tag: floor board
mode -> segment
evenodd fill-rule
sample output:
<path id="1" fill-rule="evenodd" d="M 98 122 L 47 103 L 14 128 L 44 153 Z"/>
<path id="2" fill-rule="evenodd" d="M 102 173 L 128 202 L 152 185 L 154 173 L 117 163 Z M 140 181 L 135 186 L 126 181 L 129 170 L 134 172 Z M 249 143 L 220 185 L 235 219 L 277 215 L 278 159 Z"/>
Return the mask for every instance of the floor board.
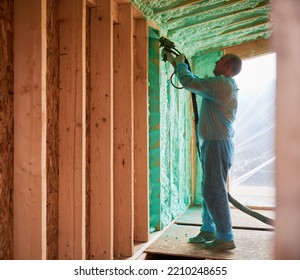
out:
<path id="1" fill-rule="evenodd" d="M 273 244 L 274 232 L 270 231 L 253 230 L 245 229 L 234 229 L 236 249 L 226 252 L 213 252 L 215 251 L 205 249 L 203 245 L 188 243 L 188 238 L 198 235 L 199 227 L 186 225 L 173 224 L 154 242 L 150 246 L 143 251 L 150 255 L 159 255 L 172 258 L 175 256 L 180 259 L 181 258 L 207 259 L 250 260 L 267 260 L 273 258 Z"/>
<path id="2" fill-rule="evenodd" d="M 268 230 L 273 230 L 273 227 L 262 222 L 246 214 L 235 208 L 231 208 L 231 214 L 232 218 L 233 228 L 242 229 L 247 229 Z M 192 206 L 182 215 L 177 219 L 175 223 L 183 225 L 190 225 L 199 226 L 202 224 L 201 213 L 201 207 L 197 206 Z M 275 217 L 275 212 L 271 210 L 254 210 L 268 217 L 274 219 Z"/>

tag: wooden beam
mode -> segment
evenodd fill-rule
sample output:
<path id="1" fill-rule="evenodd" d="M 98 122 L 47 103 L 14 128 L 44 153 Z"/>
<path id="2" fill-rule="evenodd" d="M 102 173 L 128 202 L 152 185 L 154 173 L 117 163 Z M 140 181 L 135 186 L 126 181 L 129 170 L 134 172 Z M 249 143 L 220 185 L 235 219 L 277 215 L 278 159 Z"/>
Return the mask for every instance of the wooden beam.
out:
<path id="1" fill-rule="evenodd" d="M 21 0 L 15 0 L 14 5 L 14 113 L 14 259 L 46 259 L 46 1 L 36 0 L 25 1 Z"/>
<path id="2" fill-rule="evenodd" d="M 90 207 L 90 253 L 91 259 L 113 259 L 113 33 L 112 0 L 97 0 L 97 8 L 91 9 L 91 125 L 90 129 L 91 137 L 91 157 L 90 176 L 91 184 Z"/>
<path id="3" fill-rule="evenodd" d="M 300 184 L 299 177 L 300 155 L 300 125 L 298 117 L 300 106 L 300 100 L 299 89 L 300 85 L 299 72 L 300 55 L 299 51 L 300 37 L 300 19 L 299 15 L 300 11 L 300 1 L 287 0 L 289 1 L 273 1 L 273 17 L 275 22 L 274 35 L 274 45 L 277 55 L 276 112 L 276 210 L 275 259 L 285 260 L 294 259 L 296 260 L 300 258 L 300 225 L 299 221 L 300 203 Z"/>
<path id="4" fill-rule="evenodd" d="M 86 0 L 86 5 L 91 8 L 92 7 L 96 7 L 97 5 L 97 0 Z"/>
<path id="5" fill-rule="evenodd" d="M 85 259 L 85 179 L 86 161 L 85 156 L 86 146 L 86 111 L 86 63 L 85 59 L 86 37 L 86 5 L 85 0 L 72 0 L 71 4 L 69 0 L 60 0 L 59 5 L 60 29 L 60 86 L 59 109 L 59 219 L 59 235 L 58 239 L 59 245 L 59 259 Z"/>
<path id="6" fill-rule="evenodd" d="M 224 54 L 232 53 L 238 55 L 243 59 L 247 59 L 258 56 L 263 55 L 274 52 L 274 48 L 272 44 L 271 39 L 261 39 L 253 41 L 245 43 L 244 43 L 240 45 L 229 47 L 224 49 Z"/>
<path id="7" fill-rule="evenodd" d="M 131 256 L 133 252 L 133 173 L 134 169 L 133 162 L 133 21 L 131 4 L 119 5 L 119 24 L 114 25 L 114 222 L 114 255 Z"/>
<path id="8" fill-rule="evenodd" d="M 149 176 L 148 172 L 149 166 L 149 155 L 148 134 L 149 130 L 148 125 L 148 30 L 147 21 L 144 19 L 138 19 L 134 21 L 135 25 L 134 47 L 135 51 L 134 62 L 134 138 L 134 219 L 134 241 L 148 241 L 149 237 Z"/>
<path id="9" fill-rule="evenodd" d="M 113 21 L 114 23 L 118 23 L 119 21 L 119 4 L 115 1 L 114 0 L 112 1 L 113 17 Z"/>

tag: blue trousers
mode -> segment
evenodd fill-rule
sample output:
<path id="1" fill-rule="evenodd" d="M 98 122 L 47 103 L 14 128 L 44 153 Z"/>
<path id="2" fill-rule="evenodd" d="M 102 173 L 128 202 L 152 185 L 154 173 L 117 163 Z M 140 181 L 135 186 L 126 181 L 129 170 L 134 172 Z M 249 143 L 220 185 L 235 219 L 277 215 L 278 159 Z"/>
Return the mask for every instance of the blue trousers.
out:
<path id="1" fill-rule="evenodd" d="M 224 140 L 204 140 L 201 145 L 201 160 L 203 172 L 203 176 L 201 188 L 203 197 L 202 212 L 202 223 L 201 230 L 216 233 L 216 238 L 219 240 L 229 241 L 234 239 L 233 235 L 231 218 L 227 193 L 226 184 L 228 173 L 233 161 L 234 149 L 233 143 L 231 139 L 226 139 Z"/>

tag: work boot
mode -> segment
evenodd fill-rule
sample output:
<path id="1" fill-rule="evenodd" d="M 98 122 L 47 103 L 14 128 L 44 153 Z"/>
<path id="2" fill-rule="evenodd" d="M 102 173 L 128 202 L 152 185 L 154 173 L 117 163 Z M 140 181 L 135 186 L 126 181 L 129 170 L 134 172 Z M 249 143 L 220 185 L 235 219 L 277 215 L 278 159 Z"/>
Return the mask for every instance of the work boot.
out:
<path id="1" fill-rule="evenodd" d="M 232 250 L 236 248 L 234 241 L 225 241 L 214 239 L 216 240 L 205 242 L 205 248 L 208 249 L 219 251 L 223 251 Z"/>
<path id="2" fill-rule="evenodd" d="M 200 232 L 197 236 L 190 238 L 189 237 L 189 242 L 192 243 L 204 243 L 208 241 L 213 241 L 215 238 L 215 234 L 211 232 L 201 231 Z"/>

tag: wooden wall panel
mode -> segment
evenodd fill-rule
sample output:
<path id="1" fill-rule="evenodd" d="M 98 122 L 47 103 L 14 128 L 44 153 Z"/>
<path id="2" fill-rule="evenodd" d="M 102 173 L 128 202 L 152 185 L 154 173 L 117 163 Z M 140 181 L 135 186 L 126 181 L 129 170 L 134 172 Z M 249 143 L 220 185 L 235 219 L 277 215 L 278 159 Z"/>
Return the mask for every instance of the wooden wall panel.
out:
<path id="1" fill-rule="evenodd" d="M 114 111 L 114 255 L 131 256 L 133 252 L 133 174 L 134 169 L 133 160 L 133 21 L 131 4 L 119 5 L 119 24 L 114 25 Z"/>
<path id="2" fill-rule="evenodd" d="M 149 177 L 148 173 L 149 165 L 149 159 L 148 155 L 149 151 L 148 138 L 149 129 L 148 122 L 148 30 L 147 21 L 144 19 L 137 19 L 133 22 L 135 23 L 134 46 L 135 53 L 134 60 L 134 241 L 148 241 L 149 237 Z"/>
<path id="3" fill-rule="evenodd" d="M 46 259 L 46 1 L 36 0 L 25 1 L 21 0 L 16 0 L 14 3 L 15 7 L 14 12 L 15 25 L 14 48 L 14 63 L 15 69 L 14 90 L 14 118 L 15 122 L 14 139 L 14 247 L 15 259 Z"/>
<path id="4" fill-rule="evenodd" d="M 91 8 L 91 125 L 90 129 L 91 137 L 91 171 L 90 178 L 91 182 L 90 209 L 90 259 L 113 259 L 113 30 L 112 1 L 108 0 L 101 0 L 97 2 L 97 8 Z"/>
<path id="5" fill-rule="evenodd" d="M 59 230 L 59 259 L 85 259 L 85 212 L 86 192 L 85 188 L 86 142 L 86 56 L 86 5 L 85 0 L 60 0 L 59 5 L 60 27 L 60 77 L 59 116 Z"/>

